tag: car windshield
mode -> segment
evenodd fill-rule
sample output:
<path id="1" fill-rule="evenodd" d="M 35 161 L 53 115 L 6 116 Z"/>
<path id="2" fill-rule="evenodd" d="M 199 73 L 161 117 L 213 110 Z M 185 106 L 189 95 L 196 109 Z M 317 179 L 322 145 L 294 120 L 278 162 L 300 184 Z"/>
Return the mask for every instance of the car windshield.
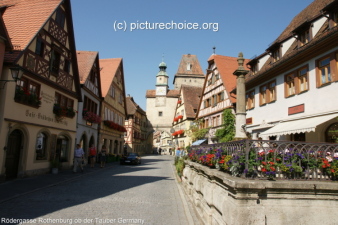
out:
<path id="1" fill-rule="evenodd" d="M 128 156 L 129 157 L 137 156 L 137 153 L 129 153 Z"/>

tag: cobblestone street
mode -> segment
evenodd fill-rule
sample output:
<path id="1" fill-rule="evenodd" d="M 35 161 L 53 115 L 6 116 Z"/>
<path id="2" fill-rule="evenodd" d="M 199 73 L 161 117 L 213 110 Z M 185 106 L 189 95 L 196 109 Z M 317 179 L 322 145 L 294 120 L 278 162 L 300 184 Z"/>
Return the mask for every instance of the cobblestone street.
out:
<path id="1" fill-rule="evenodd" d="M 144 156 L 141 165 L 130 165 L 108 164 L 106 168 L 86 168 L 84 174 L 71 174 L 45 175 L 49 179 L 54 177 L 60 180 L 59 176 L 68 176 L 64 181 L 38 189 L 36 191 L 12 197 L 7 196 L 7 201 L 2 195 L 0 218 L 1 216 L 1 224 L 17 224 L 9 219 L 34 219 L 35 224 L 157 224 L 196 224 L 190 213 L 189 205 L 185 199 L 179 183 L 176 181 L 173 163 L 173 157 L 162 155 Z M 4 192 L 13 188 L 18 185 L 25 185 L 24 182 L 38 183 L 44 176 L 39 177 L 20 179 L 0 184 L 0 191 Z"/>

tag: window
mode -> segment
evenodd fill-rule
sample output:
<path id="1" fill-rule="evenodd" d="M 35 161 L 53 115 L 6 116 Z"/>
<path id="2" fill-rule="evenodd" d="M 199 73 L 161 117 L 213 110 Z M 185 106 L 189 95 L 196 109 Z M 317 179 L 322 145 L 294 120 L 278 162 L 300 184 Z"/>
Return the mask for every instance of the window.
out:
<path id="1" fill-rule="evenodd" d="M 187 69 L 189 72 L 192 68 L 192 65 L 189 63 L 187 63 Z"/>
<path id="2" fill-rule="evenodd" d="M 73 109 L 74 103 L 75 102 L 71 99 L 67 97 L 56 92 L 55 93 L 55 104 L 61 105 L 59 106 L 62 108 L 69 108 Z"/>
<path id="3" fill-rule="evenodd" d="M 276 101 L 276 82 L 274 81 L 270 83 L 269 84 L 269 102 Z"/>
<path id="4" fill-rule="evenodd" d="M 260 89 L 260 105 L 262 105 L 276 101 L 276 81 L 273 81 L 269 83 L 261 86 Z"/>
<path id="5" fill-rule="evenodd" d="M 211 106 L 211 98 L 209 98 L 205 100 L 204 103 L 204 108 L 207 108 Z"/>
<path id="6" fill-rule="evenodd" d="M 213 95 L 212 98 L 212 107 L 218 106 L 217 105 L 217 95 Z"/>
<path id="7" fill-rule="evenodd" d="M 54 49 L 52 49 L 51 54 L 50 66 L 50 70 L 54 75 L 58 75 L 59 71 L 60 63 L 60 53 L 58 52 Z"/>
<path id="8" fill-rule="evenodd" d="M 256 64 L 258 63 L 254 64 L 251 66 L 251 70 L 253 75 L 257 73 L 258 71 L 258 64 Z"/>
<path id="9" fill-rule="evenodd" d="M 277 62 L 280 58 L 280 50 L 278 49 L 272 52 L 273 62 Z"/>
<path id="10" fill-rule="evenodd" d="M 289 74 L 285 76 L 285 83 L 286 87 L 285 92 L 285 97 L 287 97 L 295 95 L 296 91 L 295 93 L 295 77 L 294 73 L 290 74 Z"/>
<path id="11" fill-rule="evenodd" d="M 111 97 L 115 98 L 115 89 L 112 85 L 110 90 L 112 91 L 110 93 Z"/>
<path id="12" fill-rule="evenodd" d="M 248 110 L 254 108 L 255 100 L 254 102 L 255 91 L 253 90 L 251 91 L 249 91 L 246 95 L 246 109 Z"/>
<path id="13" fill-rule="evenodd" d="M 122 104 L 123 100 L 123 96 L 121 92 L 119 96 L 119 103 Z"/>
<path id="14" fill-rule="evenodd" d="M 266 94 L 267 90 L 267 86 L 265 85 L 263 86 L 261 86 L 260 89 L 260 105 L 263 105 L 267 103 L 267 96 Z"/>
<path id="15" fill-rule="evenodd" d="M 35 53 L 40 56 L 43 57 L 44 49 L 45 48 L 43 40 L 39 37 L 38 36 L 36 43 Z"/>
<path id="16" fill-rule="evenodd" d="M 330 61 L 330 57 L 327 57 L 318 61 L 319 81 L 319 86 L 326 84 L 331 82 L 331 74 Z"/>
<path id="17" fill-rule="evenodd" d="M 335 124 L 330 125 L 326 131 L 325 134 L 326 142 L 334 143 L 338 143 L 338 123 L 333 123 Z"/>
<path id="18" fill-rule="evenodd" d="M 307 68 L 303 68 L 298 71 L 298 85 L 299 93 L 303 92 L 308 90 L 308 70 Z"/>
<path id="19" fill-rule="evenodd" d="M 159 117 L 162 117 L 163 116 L 163 112 L 161 111 L 159 111 L 158 114 Z"/>
<path id="20" fill-rule="evenodd" d="M 96 114 L 97 112 L 97 104 L 89 98 L 86 96 L 84 96 L 83 109 L 87 109 L 86 110 Z"/>
<path id="21" fill-rule="evenodd" d="M 310 31 L 311 30 L 306 30 L 302 32 L 299 36 L 299 46 L 302 46 L 306 44 L 311 40 Z"/>
<path id="22" fill-rule="evenodd" d="M 36 156 L 36 160 L 47 160 L 47 135 L 43 133 L 39 133 L 36 140 Z"/>
<path id="23" fill-rule="evenodd" d="M 337 26 L 338 24 L 338 11 L 337 11 L 333 13 L 333 21 L 332 19 L 333 23 L 333 26 Z"/>
<path id="24" fill-rule="evenodd" d="M 63 28 L 64 27 L 65 19 L 65 15 L 62 9 L 60 8 L 58 8 L 56 12 L 56 18 L 55 20 L 58 25 Z"/>
<path id="25" fill-rule="evenodd" d="M 25 77 L 23 77 L 19 80 L 17 80 L 16 85 L 14 100 L 19 103 L 20 103 L 36 107 L 39 107 L 41 103 L 40 94 L 40 84 L 36 83 Z"/>
<path id="26" fill-rule="evenodd" d="M 71 62 L 67 59 L 65 59 L 64 65 L 64 69 L 63 70 L 68 73 L 70 72 L 70 70 Z"/>
<path id="27" fill-rule="evenodd" d="M 97 78 L 95 70 L 93 68 L 90 73 L 90 78 L 89 78 L 92 83 L 95 84 L 96 84 L 96 76 Z"/>

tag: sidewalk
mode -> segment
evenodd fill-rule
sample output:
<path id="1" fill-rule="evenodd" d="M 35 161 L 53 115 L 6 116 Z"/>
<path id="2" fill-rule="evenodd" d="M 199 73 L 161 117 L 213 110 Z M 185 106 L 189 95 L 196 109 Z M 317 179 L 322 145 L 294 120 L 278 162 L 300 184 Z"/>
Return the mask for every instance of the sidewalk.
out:
<path id="1" fill-rule="evenodd" d="M 79 172 L 75 173 L 70 169 L 61 171 L 57 174 L 45 174 L 32 177 L 23 178 L 19 178 L 1 183 L 0 184 L 0 203 L 11 200 L 11 199 L 33 192 L 49 187 L 65 182 L 68 182 L 79 178 L 87 174 L 94 173 L 109 168 L 116 166 L 119 162 L 106 163 L 105 168 L 100 168 L 100 164 L 95 164 L 95 168 L 90 168 L 88 164 L 84 168 L 84 173 Z M 80 171 L 79 167 L 77 171 Z"/>

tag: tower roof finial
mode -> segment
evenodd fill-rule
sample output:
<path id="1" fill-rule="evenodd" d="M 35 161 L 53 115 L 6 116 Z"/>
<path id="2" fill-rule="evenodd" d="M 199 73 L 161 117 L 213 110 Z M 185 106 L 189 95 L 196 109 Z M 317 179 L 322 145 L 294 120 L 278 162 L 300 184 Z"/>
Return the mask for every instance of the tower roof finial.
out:
<path id="1" fill-rule="evenodd" d="M 213 50 L 213 55 L 215 55 L 215 51 L 216 47 L 214 45 Z"/>

